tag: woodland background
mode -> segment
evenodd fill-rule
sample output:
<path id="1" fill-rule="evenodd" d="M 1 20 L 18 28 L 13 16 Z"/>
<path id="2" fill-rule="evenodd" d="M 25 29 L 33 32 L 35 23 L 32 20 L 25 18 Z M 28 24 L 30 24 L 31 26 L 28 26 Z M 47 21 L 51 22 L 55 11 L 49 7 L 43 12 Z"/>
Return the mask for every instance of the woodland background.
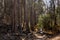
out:
<path id="1" fill-rule="evenodd" d="M 46 1 L 47 4 L 45 4 L 45 2 L 42 0 L 0 0 L 0 31 L 1 29 L 0 33 L 14 33 L 12 32 L 19 33 L 24 33 L 35 32 L 33 31 L 37 32 L 41 29 L 45 32 L 51 34 L 50 32 L 52 32 L 52 34 L 56 33 L 60 33 L 60 0 L 50 0 L 49 3 L 49 5 Z"/>

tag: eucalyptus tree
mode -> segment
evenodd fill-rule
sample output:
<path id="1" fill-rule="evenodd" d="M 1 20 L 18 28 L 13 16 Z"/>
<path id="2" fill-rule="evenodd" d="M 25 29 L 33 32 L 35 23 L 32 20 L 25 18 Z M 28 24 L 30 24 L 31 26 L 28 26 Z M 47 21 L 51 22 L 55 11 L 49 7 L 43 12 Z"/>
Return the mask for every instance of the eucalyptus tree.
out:
<path id="1" fill-rule="evenodd" d="M 57 24 L 56 23 L 56 11 L 55 0 L 50 0 L 50 12 L 51 18 L 54 22 L 53 25 L 54 23 L 54 28 Z"/>
<path id="2" fill-rule="evenodd" d="M 60 32 L 59 28 L 60 30 L 60 24 L 59 26 L 60 22 L 60 0 L 56 0 L 57 2 L 57 6 L 56 10 L 57 16 L 57 28 Z"/>
<path id="3" fill-rule="evenodd" d="M 3 23 L 2 19 L 4 18 L 4 0 L 0 0 L 0 23 Z"/>

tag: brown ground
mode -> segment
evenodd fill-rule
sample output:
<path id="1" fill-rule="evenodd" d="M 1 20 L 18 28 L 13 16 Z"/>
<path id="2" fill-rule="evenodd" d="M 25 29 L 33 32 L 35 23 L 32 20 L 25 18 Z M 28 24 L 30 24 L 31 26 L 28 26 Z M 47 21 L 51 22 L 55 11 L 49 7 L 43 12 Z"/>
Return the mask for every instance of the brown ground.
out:
<path id="1" fill-rule="evenodd" d="M 54 37 L 48 40 L 60 40 L 60 35 L 58 35 Z"/>
<path id="2" fill-rule="evenodd" d="M 57 35 L 51 38 L 47 38 L 47 40 L 60 40 L 60 35 Z M 37 34 L 34 35 L 38 38 L 43 38 L 45 36 L 40 36 Z"/>

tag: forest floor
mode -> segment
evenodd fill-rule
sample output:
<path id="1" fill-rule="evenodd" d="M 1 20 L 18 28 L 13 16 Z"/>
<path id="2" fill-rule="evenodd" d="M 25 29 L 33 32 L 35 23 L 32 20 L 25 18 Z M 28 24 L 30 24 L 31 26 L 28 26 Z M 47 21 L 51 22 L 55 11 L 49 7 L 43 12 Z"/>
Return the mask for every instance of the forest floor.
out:
<path id="1" fill-rule="evenodd" d="M 38 38 L 42 38 L 43 40 L 47 39 L 45 40 L 60 40 L 60 34 L 52 37 L 50 38 L 49 38 L 45 35 L 42 36 L 38 34 L 33 34 Z"/>
<path id="2" fill-rule="evenodd" d="M 53 37 L 50 39 L 48 40 L 60 40 L 60 35 L 55 35 L 57 36 Z"/>
<path id="3" fill-rule="evenodd" d="M 16 40 L 19 40 L 20 39 L 20 40 L 23 40 L 24 37 L 24 40 L 60 40 L 60 34 L 52 37 L 54 37 L 48 38 L 48 36 L 47 35 L 42 35 L 38 33 L 29 34 L 28 36 L 26 35 L 25 34 L 22 36 L 21 37 L 18 35 L 18 36 L 13 36 L 13 34 L 11 35 L 11 34 L 2 35 L 3 36 L 2 39 L 6 40 L 5 39 L 8 40 L 9 39 L 15 40 L 16 39 Z M 1 36 L 0 39 L 1 39 Z M 16 35 L 14 34 L 14 35 Z M 27 38 L 25 39 L 25 38 Z M 32 36 L 33 35 L 33 36 Z M 27 36 L 27 37 L 26 36 Z M 33 39 L 32 38 L 33 38 Z"/>

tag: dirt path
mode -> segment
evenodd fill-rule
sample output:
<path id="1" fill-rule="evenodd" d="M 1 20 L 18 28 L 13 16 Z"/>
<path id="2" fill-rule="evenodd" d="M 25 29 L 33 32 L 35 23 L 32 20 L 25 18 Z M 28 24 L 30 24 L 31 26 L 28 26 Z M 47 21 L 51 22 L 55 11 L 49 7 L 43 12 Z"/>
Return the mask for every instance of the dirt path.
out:
<path id="1" fill-rule="evenodd" d="M 60 40 L 60 35 L 59 35 L 55 37 L 50 39 L 51 40 Z"/>
<path id="2" fill-rule="evenodd" d="M 60 35 L 58 35 L 52 38 L 47 38 L 47 40 L 60 40 Z M 43 40 L 45 36 L 46 37 L 45 35 L 41 36 L 37 34 L 33 34 L 38 38 L 43 38 Z"/>

